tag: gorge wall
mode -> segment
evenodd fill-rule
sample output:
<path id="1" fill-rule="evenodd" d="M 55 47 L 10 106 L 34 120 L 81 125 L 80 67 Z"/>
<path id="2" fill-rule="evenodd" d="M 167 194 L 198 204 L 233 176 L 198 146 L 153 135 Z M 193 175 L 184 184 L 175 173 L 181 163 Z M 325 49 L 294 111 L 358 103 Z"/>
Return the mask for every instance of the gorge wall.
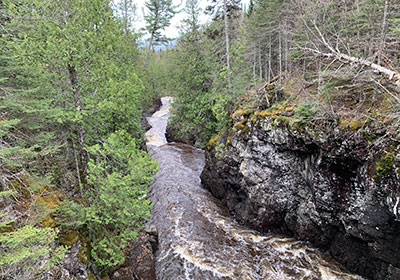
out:
<path id="1" fill-rule="evenodd" d="M 221 199 L 238 220 L 262 232 L 277 232 L 292 235 L 302 240 L 308 241 L 325 251 L 351 271 L 370 279 L 400 279 L 400 218 L 399 145 L 399 136 L 387 141 L 375 131 L 374 137 L 368 138 L 365 131 L 354 129 L 344 129 L 337 125 L 333 125 L 325 131 L 310 128 L 306 125 L 296 126 L 290 121 L 292 108 L 283 109 L 279 114 L 268 111 L 259 112 L 238 107 L 237 112 L 233 114 L 233 126 L 210 141 L 206 155 L 206 166 L 201 176 L 203 184 L 217 197 Z"/>

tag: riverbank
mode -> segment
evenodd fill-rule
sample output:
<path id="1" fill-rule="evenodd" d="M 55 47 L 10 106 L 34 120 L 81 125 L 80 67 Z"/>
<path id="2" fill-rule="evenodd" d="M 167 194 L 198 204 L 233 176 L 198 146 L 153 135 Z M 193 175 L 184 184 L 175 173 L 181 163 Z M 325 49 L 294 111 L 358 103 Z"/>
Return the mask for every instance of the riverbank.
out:
<path id="1" fill-rule="evenodd" d="M 185 144 L 175 143 L 166 143 L 164 135 L 168 117 L 168 105 L 171 100 L 162 99 L 164 105 L 159 111 L 155 113 L 149 121 L 154 128 L 147 132 L 148 139 L 147 147 L 153 158 L 158 162 L 159 170 L 151 186 L 149 195 L 154 205 L 152 211 L 152 223 L 157 227 L 159 244 L 156 256 L 156 271 L 158 280 L 183 279 L 221 280 L 233 279 L 249 280 L 274 279 L 361 279 L 360 277 L 346 273 L 335 263 L 315 249 L 301 242 L 278 235 L 262 235 L 239 224 L 212 194 L 202 186 L 200 178 L 205 162 L 204 151 Z"/>
<path id="2" fill-rule="evenodd" d="M 333 119 L 326 116 L 320 118 L 311 103 L 296 101 L 294 96 L 273 83 L 266 85 L 265 92 L 250 92 L 243 96 L 232 116 L 232 124 L 209 142 L 206 157 L 206 166 L 201 180 L 213 194 L 223 202 L 238 220 L 264 233 L 273 232 L 282 233 L 307 241 L 325 251 L 350 270 L 371 279 L 399 279 L 400 275 L 400 241 L 399 202 L 400 192 L 398 155 L 400 150 L 398 135 L 391 130 L 393 123 L 371 122 L 366 119 L 358 120 Z M 368 100 L 364 100 L 363 106 L 370 104 Z M 385 109 L 375 106 L 374 110 Z"/>

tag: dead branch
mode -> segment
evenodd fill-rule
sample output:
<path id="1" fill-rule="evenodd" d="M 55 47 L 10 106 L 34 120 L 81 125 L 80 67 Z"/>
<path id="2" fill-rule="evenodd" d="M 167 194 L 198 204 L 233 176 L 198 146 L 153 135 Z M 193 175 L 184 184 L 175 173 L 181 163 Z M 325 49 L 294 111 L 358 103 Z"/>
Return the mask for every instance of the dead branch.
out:
<path id="1" fill-rule="evenodd" d="M 349 63 L 353 63 L 359 65 L 368 67 L 384 75 L 388 76 L 389 80 L 400 81 L 400 73 L 378 64 L 370 61 L 366 59 L 362 58 L 355 57 L 347 54 L 342 53 L 338 48 L 333 48 L 325 37 L 320 30 L 315 22 L 313 22 L 313 26 L 316 32 L 316 33 L 312 32 L 313 35 L 317 37 L 320 42 L 330 51 L 325 53 L 317 48 L 302 48 L 312 52 L 318 55 L 339 60 Z M 307 26 L 309 30 L 311 29 Z"/>

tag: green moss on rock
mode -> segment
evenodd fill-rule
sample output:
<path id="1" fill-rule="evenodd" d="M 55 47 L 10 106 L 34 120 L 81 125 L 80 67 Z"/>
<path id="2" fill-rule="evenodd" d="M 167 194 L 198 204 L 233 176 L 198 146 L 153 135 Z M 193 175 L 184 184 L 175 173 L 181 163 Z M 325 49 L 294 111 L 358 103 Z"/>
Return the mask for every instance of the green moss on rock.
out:
<path id="1" fill-rule="evenodd" d="M 81 234 L 80 236 L 81 246 L 78 252 L 77 258 L 84 264 L 88 264 L 90 256 L 90 244 L 89 244 L 85 235 Z"/>
<path id="2" fill-rule="evenodd" d="M 395 155 L 394 155 L 396 148 L 395 146 L 390 146 L 387 151 L 384 151 L 380 158 L 376 163 L 376 174 L 374 178 L 376 182 L 380 183 L 384 176 L 385 176 L 391 172 L 394 168 L 395 159 Z"/>
<path id="3" fill-rule="evenodd" d="M 217 135 L 216 135 L 210 139 L 208 143 L 207 142 L 206 147 L 209 151 L 213 145 L 214 146 L 217 142 L 220 136 L 218 133 Z"/>
<path id="4" fill-rule="evenodd" d="M 348 127 L 352 130 L 354 131 L 359 129 L 363 127 L 365 124 L 366 123 L 362 121 L 357 119 L 358 120 L 354 120 L 349 123 Z"/>
<path id="5" fill-rule="evenodd" d="M 233 129 L 230 129 L 228 135 L 226 142 L 226 144 L 227 146 L 231 144 L 233 137 L 234 132 Z"/>
<path id="6" fill-rule="evenodd" d="M 70 247 L 76 243 L 79 239 L 79 235 L 76 231 L 72 230 L 70 230 L 68 231 L 63 233 L 59 235 L 59 240 L 60 244 Z"/>
<path id="7" fill-rule="evenodd" d="M 234 125 L 234 131 L 239 132 L 241 136 L 242 135 L 248 132 L 249 131 L 249 127 L 245 125 L 249 119 L 245 118 L 244 119 Z"/>

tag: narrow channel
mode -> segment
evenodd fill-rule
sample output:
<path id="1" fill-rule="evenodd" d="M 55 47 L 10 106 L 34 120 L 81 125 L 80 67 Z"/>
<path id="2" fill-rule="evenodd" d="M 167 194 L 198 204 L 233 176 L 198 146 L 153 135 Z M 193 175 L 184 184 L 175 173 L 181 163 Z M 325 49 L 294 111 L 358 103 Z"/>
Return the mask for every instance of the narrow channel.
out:
<path id="1" fill-rule="evenodd" d="M 332 261 L 314 249 L 299 241 L 275 235 L 261 235 L 240 225 L 232 218 L 224 207 L 206 190 L 201 185 L 200 175 L 204 166 L 204 151 L 185 144 L 173 143 L 167 143 L 165 134 L 172 98 L 165 96 L 162 100 L 163 106 L 148 120 L 152 128 L 146 134 L 148 150 L 159 166 L 159 171 L 150 187 L 150 197 L 154 205 L 152 212 L 152 220 L 158 229 L 159 239 L 159 247 L 156 257 L 156 267 L 157 279 L 162 280 L 199 280 L 236 279 L 240 280 L 255 279 L 316 279 L 363 279 L 357 276 L 345 273 Z"/>

